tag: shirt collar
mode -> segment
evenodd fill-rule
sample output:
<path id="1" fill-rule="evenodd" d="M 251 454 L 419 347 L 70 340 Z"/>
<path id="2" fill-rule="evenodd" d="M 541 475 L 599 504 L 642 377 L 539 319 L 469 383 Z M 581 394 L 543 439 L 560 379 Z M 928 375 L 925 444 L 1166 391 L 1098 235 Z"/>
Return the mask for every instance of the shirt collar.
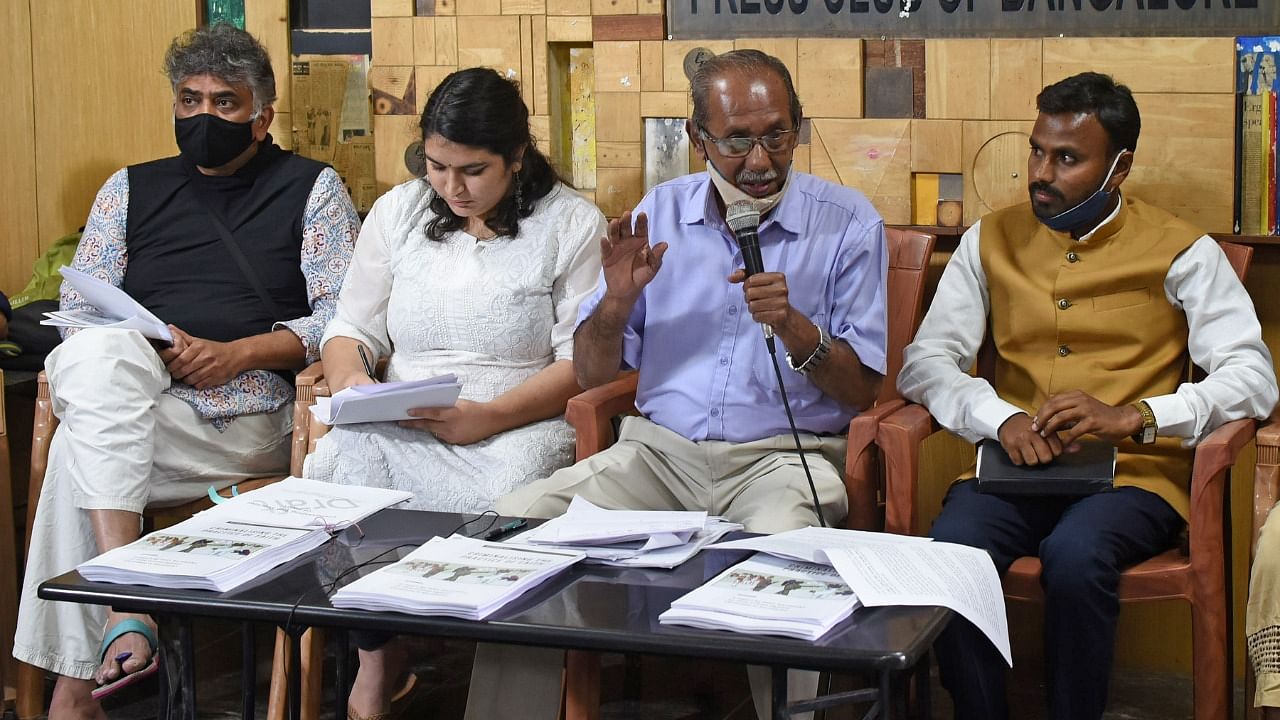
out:
<path id="1" fill-rule="evenodd" d="M 683 210 L 679 222 L 686 225 L 707 224 L 718 227 L 726 227 L 715 203 L 714 186 L 707 171 L 698 174 L 696 186 Z M 762 219 L 762 230 L 775 223 L 792 235 L 799 235 L 802 225 L 803 206 L 797 182 L 801 178 L 797 177 L 792 180 L 791 187 L 771 212 Z M 797 172 L 793 167 L 790 172 Z"/>

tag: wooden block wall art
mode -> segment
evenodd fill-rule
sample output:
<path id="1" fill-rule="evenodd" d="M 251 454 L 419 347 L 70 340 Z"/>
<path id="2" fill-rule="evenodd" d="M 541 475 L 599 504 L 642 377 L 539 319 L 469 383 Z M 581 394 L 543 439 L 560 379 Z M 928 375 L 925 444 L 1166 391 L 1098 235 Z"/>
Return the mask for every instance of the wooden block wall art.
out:
<path id="1" fill-rule="evenodd" d="M 1042 41 L 1038 39 L 991 39 L 990 118 L 997 120 L 1034 120 L 1037 115 L 1035 99 L 1042 88 Z"/>
<path id="2" fill-rule="evenodd" d="M 1234 160 L 1234 97 L 1230 94 L 1139 94 L 1135 96 L 1142 119 L 1142 130 L 1134 160 L 1134 166 L 1123 189 L 1196 225 L 1207 232 L 1232 232 Z"/>
<path id="3" fill-rule="evenodd" d="M 436 47 L 436 34 L 435 29 L 436 19 L 432 17 L 413 17 L 412 21 L 413 33 L 413 53 L 415 65 L 435 65 L 437 56 Z"/>
<path id="4" fill-rule="evenodd" d="M 427 101 L 432 93 L 447 76 L 458 69 L 452 66 L 417 66 L 414 73 L 416 101 L 416 114 L 421 115 Z"/>
<path id="5" fill-rule="evenodd" d="M 797 80 L 798 71 L 797 52 L 797 38 L 751 38 L 749 39 L 739 39 L 734 41 L 734 50 L 755 49 L 777 58 L 782 61 L 792 75 L 793 85 Z M 805 97 L 801 96 L 802 103 Z"/>
<path id="6" fill-rule="evenodd" d="M 457 17 L 458 49 L 458 66 L 463 67 L 490 67 L 512 80 L 520 80 L 521 57 L 520 36 L 520 21 L 518 16 L 473 17 Z"/>
<path id="7" fill-rule="evenodd" d="M 925 62 L 926 66 L 926 118 L 987 120 L 990 112 L 990 86 L 991 64 L 990 40 L 966 40 L 926 40 Z"/>
<path id="8" fill-rule="evenodd" d="M 290 83 L 285 80 L 290 75 L 290 28 L 285 4 L 276 2 L 255 2 L 251 0 L 245 4 L 245 29 L 260 41 L 266 49 L 272 61 L 273 70 L 277 81 L 277 97 L 274 106 L 278 112 L 292 112 L 292 104 Z"/>
<path id="9" fill-rule="evenodd" d="M 792 164 L 792 170 L 796 172 L 810 173 L 810 164 L 811 144 L 797 145 L 793 153 Z"/>
<path id="10" fill-rule="evenodd" d="M 1008 207 L 1028 200 L 1026 171 L 1029 152 L 1029 138 L 1034 123 L 1029 121 L 966 121 L 962 128 L 962 146 L 964 174 L 963 223 L 969 226 L 991 211 Z"/>
<path id="11" fill-rule="evenodd" d="M 594 85 L 595 70 L 594 65 L 594 51 L 592 47 L 569 48 L 568 80 L 567 84 L 570 89 L 567 132 L 569 136 L 569 147 L 573 186 L 581 188 L 595 188 L 597 184 L 597 143 L 599 132 L 598 108 Z M 638 98 L 638 95 L 627 93 L 622 96 Z"/>
<path id="12" fill-rule="evenodd" d="M 546 22 L 547 42 L 592 42 L 592 18 L 588 16 L 548 16 Z"/>
<path id="13" fill-rule="evenodd" d="M 411 66 L 414 62 L 414 48 L 413 19 L 408 17 L 397 17 L 393 18 L 371 18 L 372 62 L 377 66 Z"/>
<path id="14" fill-rule="evenodd" d="M 595 94 L 596 132 L 597 140 L 604 142 L 643 142 L 643 132 L 640 111 L 640 94 L 628 92 L 598 92 Z"/>
<path id="15" fill-rule="evenodd" d="M 641 41 L 641 91 L 646 92 L 662 92 L 664 88 L 663 45 L 662 41 Z"/>
<path id="16" fill-rule="evenodd" d="M 869 39 L 863 41 L 864 68 L 869 72 L 871 68 L 901 68 L 910 69 L 912 73 L 912 118 L 925 118 L 925 44 L 923 40 L 904 40 L 900 39 L 886 40 Z"/>
<path id="17" fill-rule="evenodd" d="M 593 16 L 612 15 L 635 15 L 638 10 L 638 4 L 637 0 L 591 0 L 591 13 Z"/>
<path id="18" fill-rule="evenodd" d="M 293 137 L 294 131 L 292 123 L 292 114 L 288 113 L 276 112 L 272 124 L 272 136 L 278 146 L 286 150 L 292 150 L 294 146 L 293 141 Z"/>
<path id="19" fill-rule="evenodd" d="M 533 113 L 535 104 L 534 97 L 533 64 L 532 17 L 527 15 L 519 15 L 520 25 L 520 52 L 519 87 L 522 100 L 526 107 L 527 112 Z"/>
<path id="20" fill-rule="evenodd" d="M 820 133 L 812 125 L 810 120 L 810 141 L 808 145 L 810 149 L 809 166 L 809 173 L 834 183 L 840 184 L 840 177 Z"/>
<path id="21" fill-rule="evenodd" d="M 641 15 L 656 15 L 660 17 L 664 14 L 664 6 L 662 0 L 638 0 L 637 13 Z"/>
<path id="22" fill-rule="evenodd" d="M 590 16 L 592 12 L 591 5 L 591 0 L 547 0 L 547 16 Z"/>
<path id="23" fill-rule="evenodd" d="M 911 118 L 913 114 L 913 71 L 909 68 L 887 67 L 868 67 L 865 71 L 864 115 L 868 118 Z"/>
<path id="24" fill-rule="evenodd" d="M 534 115 L 529 118 L 530 128 L 531 133 L 534 139 L 535 147 L 541 152 L 550 158 L 552 151 L 550 146 L 551 130 L 551 120 L 550 116 L 544 115 Z"/>
<path id="25" fill-rule="evenodd" d="M 369 70 L 373 111 L 375 115 L 417 115 L 421 109 L 416 90 L 416 76 L 415 67 L 376 66 Z"/>
<path id="26" fill-rule="evenodd" d="M 458 55 L 457 20 L 453 17 L 437 17 L 434 24 L 435 34 L 435 44 L 436 56 L 433 64 L 443 66 L 458 65 Z"/>
<path id="27" fill-rule="evenodd" d="M 640 47 L 638 41 L 598 41 L 594 43 L 595 55 L 595 88 L 597 92 L 640 92 Z"/>
<path id="28" fill-rule="evenodd" d="M 401 17 L 414 15 L 414 0 L 370 0 L 370 9 L 372 17 Z"/>
<path id="29" fill-rule="evenodd" d="M 636 41 L 661 41 L 665 36 L 665 29 L 662 17 L 658 15 L 604 15 L 593 18 L 593 40 L 598 41 L 621 41 L 625 40 Z"/>
<path id="30" fill-rule="evenodd" d="M 688 97 L 686 93 L 672 92 L 641 92 L 640 113 L 645 118 L 683 118 L 687 116 L 688 104 Z"/>
<path id="31" fill-rule="evenodd" d="M 841 120 L 831 119 L 814 119 L 813 134 L 821 137 L 841 183 L 859 190 L 866 195 L 888 224 L 911 224 L 911 183 L 910 168 L 911 144 L 910 119 Z"/>
<path id="32" fill-rule="evenodd" d="M 939 188 L 939 176 L 935 173 L 912 173 L 912 223 L 919 225 L 937 225 L 938 214 Z"/>
<path id="33" fill-rule="evenodd" d="M 912 144 L 911 171 L 933 173 L 963 173 L 962 134 L 962 120 L 927 120 L 917 119 L 912 122 Z"/>
<path id="34" fill-rule="evenodd" d="M 643 164 L 643 143 L 598 142 L 596 148 L 598 168 L 617 168 L 638 167 Z"/>
<path id="35" fill-rule="evenodd" d="M 530 19 L 532 24 L 531 40 L 532 45 L 531 50 L 532 72 L 525 80 L 532 79 L 534 104 L 529 108 L 532 114 L 549 115 L 548 76 L 548 51 L 546 32 L 546 16 L 536 16 Z"/>
<path id="36" fill-rule="evenodd" d="M 646 191 L 656 185 L 681 176 L 688 172 L 690 148 L 684 118 L 645 118 L 645 140 L 643 146 L 644 190 Z"/>
<path id="37" fill-rule="evenodd" d="M 664 90 L 671 91 L 688 92 L 689 86 L 689 79 L 685 72 L 685 62 L 692 50 L 701 49 L 713 55 L 725 53 L 733 49 L 732 41 L 724 40 L 720 41 L 702 40 L 700 41 L 667 41 L 663 43 L 663 78 Z"/>
<path id="38" fill-rule="evenodd" d="M 862 48 L 860 40 L 835 39 L 799 39 L 797 49 L 798 74 L 796 80 L 796 87 L 807 116 L 814 118 L 856 118 L 862 116 Z"/>
<path id="39" fill-rule="evenodd" d="M 595 195 L 596 204 L 605 215 L 610 218 L 619 217 L 623 213 L 634 209 L 644 195 L 643 169 L 639 167 L 632 168 L 598 168 Z"/>
<path id="40" fill-rule="evenodd" d="M 503 15 L 546 15 L 546 0 L 501 0 L 501 11 Z"/>
<path id="41" fill-rule="evenodd" d="M 501 14 L 501 0 L 454 0 L 455 4 L 455 13 L 459 16 L 495 16 Z"/>
<path id="42" fill-rule="evenodd" d="M 1234 40 L 1229 37 L 1215 38 L 1046 38 L 1043 42 L 1043 78 L 1045 86 L 1084 71 L 1094 71 L 1112 75 L 1118 82 L 1128 85 L 1134 93 L 1230 93 L 1234 91 L 1235 65 Z"/>
<path id="43" fill-rule="evenodd" d="M 417 168 L 422 168 L 420 135 L 416 117 L 400 115 L 378 115 L 374 117 L 375 149 L 375 173 L 378 195 L 383 194 L 393 186 L 418 176 L 410 169 L 409 164 Z M 405 158 L 409 158 L 408 165 Z"/>

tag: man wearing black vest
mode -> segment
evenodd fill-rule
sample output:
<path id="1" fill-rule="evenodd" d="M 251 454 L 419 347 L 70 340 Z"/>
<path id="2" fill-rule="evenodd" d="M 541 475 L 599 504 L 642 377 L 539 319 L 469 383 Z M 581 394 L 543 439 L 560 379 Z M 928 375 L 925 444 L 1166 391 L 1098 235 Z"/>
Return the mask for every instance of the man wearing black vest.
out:
<path id="1" fill-rule="evenodd" d="M 14 657 L 58 674 L 50 717 L 105 718 L 97 699 L 154 671 L 154 623 L 147 617 L 37 599 L 36 586 L 99 553 L 138 539 L 140 514 L 148 504 L 184 502 L 243 478 L 284 472 L 288 467 L 293 372 L 318 358 L 319 340 L 333 309 L 358 231 L 358 215 L 333 169 L 279 149 L 269 136 L 276 85 L 266 50 L 247 33 L 225 25 L 185 33 L 171 44 L 164 63 L 174 92 L 174 128 L 181 155 L 121 169 L 98 191 L 73 266 L 122 289 L 171 326 L 173 345 L 154 344 L 133 330 L 96 328 L 69 335 L 46 361 L 53 407 L 61 423 L 51 443 L 48 467 L 36 517 L 22 595 Z M 87 309 L 85 299 L 64 283 L 62 309 Z"/>

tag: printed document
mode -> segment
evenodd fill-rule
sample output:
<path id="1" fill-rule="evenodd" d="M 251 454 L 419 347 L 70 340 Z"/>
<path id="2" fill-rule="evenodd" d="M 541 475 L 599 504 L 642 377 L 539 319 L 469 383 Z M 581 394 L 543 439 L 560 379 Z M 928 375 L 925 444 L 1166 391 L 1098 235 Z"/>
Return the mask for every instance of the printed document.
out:
<path id="1" fill-rule="evenodd" d="M 608 510 L 597 506 L 576 495 L 565 513 L 541 525 L 532 535 L 526 534 L 527 541 L 540 544 L 581 544 L 602 545 L 642 540 L 649 544 L 645 550 L 682 544 L 706 527 L 707 515 L 706 511 L 644 511 Z"/>
<path id="2" fill-rule="evenodd" d="M 327 425 L 405 420 L 412 419 L 408 412 L 412 408 L 445 407 L 453 406 L 459 397 L 462 385 L 452 373 L 423 380 L 390 382 L 351 386 L 329 397 L 318 397 L 311 409 L 312 414 L 320 421 Z"/>
<path id="3" fill-rule="evenodd" d="M 830 565 L 824 551 L 828 548 L 859 546 L 871 543 L 907 543 L 930 542 L 931 538 L 835 528 L 806 527 L 769 535 L 762 535 L 710 545 L 709 550 L 754 550 L 783 558 Z"/>
<path id="4" fill-rule="evenodd" d="M 166 324 L 122 290 L 86 273 L 64 265 L 59 269 L 63 279 L 75 289 L 86 301 L 96 308 L 97 313 L 84 310 L 48 312 L 40 324 L 58 327 L 79 328 L 104 327 L 137 330 L 145 337 L 173 344 L 173 335 Z"/>
<path id="5" fill-rule="evenodd" d="M 203 513 L 221 514 L 241 522 L 279 527 L 302 528 L 322 528 L 334 533 L 344 529 L 376 512 L 411 499 L 412 492 L 353 485 L 344 485 L 289 476 L 282 481 L 236 496 L 217 505 Z"/>

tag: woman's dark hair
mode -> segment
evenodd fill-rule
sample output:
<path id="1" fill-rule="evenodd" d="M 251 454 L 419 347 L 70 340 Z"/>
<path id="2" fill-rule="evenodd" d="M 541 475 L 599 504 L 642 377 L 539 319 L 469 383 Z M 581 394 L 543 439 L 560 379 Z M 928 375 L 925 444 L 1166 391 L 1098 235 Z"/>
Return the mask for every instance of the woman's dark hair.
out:
<path id="1" fill-rule="evenodd" d="M 516 174 L 512 189 L 498 204 L 486 222 L 487 227 L 499 236 L 514 236 L 518 234 L 518 220 L 531 214 L 537 202 L 552 190 L 559 178 L 545 156 L 536 149 L 529 127 L 527 108 L 521 98 L 517 85 L 490 68 L 472 68 L 455 72 L 447 76 L 431 94 L 425 106 L 420 122 L 424 144 L 434 134 L 454 143 L 484 149 L 504 158 L 508 164 L 522 160 L 521 170 Z M 433 240 L 442 240 L 448 233 L 465 228 L 465 219 L 455 214 L 441 195 L 434 191 L 429 205 L 435 216 L 426 225 L 426 235 Z M 522 202 L 515 201 L 518 193 Z"/>

